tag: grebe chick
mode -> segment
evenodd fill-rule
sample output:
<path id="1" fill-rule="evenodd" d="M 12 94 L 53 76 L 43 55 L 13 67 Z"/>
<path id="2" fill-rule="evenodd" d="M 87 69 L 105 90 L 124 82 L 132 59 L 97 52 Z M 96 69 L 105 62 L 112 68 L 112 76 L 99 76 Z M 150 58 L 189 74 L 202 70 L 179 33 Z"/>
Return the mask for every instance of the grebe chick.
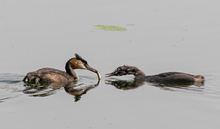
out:
<path id="1" fill-rule="evenodd" d="M 97 74 L 99 81 L 101 77 L 98 71 L 90 66 L 89 65 L 87 62 L 87 61 L 77 54 L 74 55 L 76 56 L 72 58 L 67 61 L 65 67 L 66 72 L 57 69 L 51 68 L 43 68 L 36 71 L 27 73 L 28 74 L 24 77 L 23 82 L 27 85 L 48 85 L 52 83 L 68 84 L 69 83 L 76 81 L 78 78 L 77 74 L 74 71 L 74 69 L 84 69 L 88 70 Z"/>
<path id="2" fill-rule="evenodd" d="M 194 85 L 199 86 L 203 85 L 205 80 L 204 76 L 200 75 L 195 75 L 179 72 L 170 72 L 162 73 L 155 75 L 146 76 L 141 70 L 136 67 L 132 66 L 124 65 L 119 67 L 114 71 L 112 73 L 106 74 L 107 77 L 114 76 L 132 75 L 136 76 L 135 77 L 135 79 L 143 80 L 150 83 L 153 83 L 165 85 Z"/>

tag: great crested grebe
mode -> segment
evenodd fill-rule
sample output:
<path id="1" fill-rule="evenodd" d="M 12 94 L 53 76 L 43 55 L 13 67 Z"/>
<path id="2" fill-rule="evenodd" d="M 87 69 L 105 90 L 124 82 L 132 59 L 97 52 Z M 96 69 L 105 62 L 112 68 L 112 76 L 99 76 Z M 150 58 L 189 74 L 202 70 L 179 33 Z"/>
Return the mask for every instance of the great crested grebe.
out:
<path id="1" fill-rule="evenodd" d="M 97 74 L 99 81 L 101 77 L 98 71 L 90 66 L 89 65 L 87 62 L 87 61 L 77 54 L 74 55 L 76 56 L 72 58 L 67 61 L 65 67 L 66 72 L 57 69 L 51 68 L 43 68 L 36 71 L 27 73 L 28 74 L 24 77 L 23 82 L 28 85 L 47 85 L 52 83 L 56 83 L 67 84 L 76 81 L 78 78 L 77 74 L 74 71 L 74 69 L 84 69 L 88 70 Z"/>
<path id="2" fill-rule="evenodd" d="M 136 80 L 143 80 L 147 82 L 152 83 L 164 85 L 170 85 L 168 86 L 175 85 L 194 85 L 199 86 L 203 85 L 205 80 L 203 75 L 195 75 L 179 72 L 170 72 L 162 73 L 155 75 L 146 76 L 141 70 L 136 67 L 132 66 L 124 65 L 119 67 L 114 71 L 112 73 L 106 74 L 107 77 L 114 76 L 132 75 L 134 75 Z"/>

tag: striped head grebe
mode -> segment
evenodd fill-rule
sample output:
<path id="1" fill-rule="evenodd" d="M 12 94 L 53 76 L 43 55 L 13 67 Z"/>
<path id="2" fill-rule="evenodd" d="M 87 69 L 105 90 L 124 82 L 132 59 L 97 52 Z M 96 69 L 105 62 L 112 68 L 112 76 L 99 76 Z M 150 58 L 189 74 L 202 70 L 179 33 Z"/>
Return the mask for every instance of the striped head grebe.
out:
<path id="1" fill-rule="evenodd" d="M 78 77 L 74 70 L 75 69 L 83 69 L 88 70 L 92 72 L 96 73 L 99 80 L 101 79 L 101 77 L 98 71 L 89 65 L 87 61 L 77 54 L 74 55 L 76 56 L 72 58 L 67 61 L 65 67 L 66 72 L 57 69 L 51 68 L 43 68 L 32 72 L 26 73 L 28 74 L 24 77 L 23 82 L 28 85 L 47 85 L 53 83 L 58 83 L 67 84 L 74 81 L 78 80 Z"/>

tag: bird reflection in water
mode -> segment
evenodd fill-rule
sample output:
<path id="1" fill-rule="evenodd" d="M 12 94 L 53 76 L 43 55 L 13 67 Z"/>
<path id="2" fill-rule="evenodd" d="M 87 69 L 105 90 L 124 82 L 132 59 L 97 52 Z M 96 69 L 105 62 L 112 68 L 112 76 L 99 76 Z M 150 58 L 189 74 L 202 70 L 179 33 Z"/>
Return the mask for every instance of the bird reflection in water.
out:
<path id="1" fill-rule="evenodd" d="M 144 85 L 144 80 L 136 80 L 138 79 L 130 80 L 126 80 L 112 79 L 107 79 L 106 81 L 105 79 L 105 84 L 111 85 L 118 89 L 124 90 L 128 90 L 135 89 L 143 85 Z"/>
<path id="2" fill-rule="evenodd" d="M 63 88 L 67 93 L 74 96 L 75 102 L 79 101 L 80 100 L 82 95 L 86 94 L 89 90 L 93 89 L 99 85 L 100 81 L 99 79 L 97 83 L 88 85 L 84 84 L 70 83 L 65 85 L 61 83 L 53 83 L 48 86 L 30 86 L 25 85 L 26 88 L 23 91 L 24 94 L 27 94 L 33 97 L 44 97 L 52 95 L 58 90 Z"/>
<path id="3" fill-rule="evenodd" d="M 99 79 L 98 82 L 95 84 L 83 86 L 77 87 L 79 86 L 76 87 L 72 85 L 68 85 L 64 87 L 64 90 L 71 95 L 75 96 L 75 102 L 76 102 L 80 100 L 82 95 L 86 94 L 88 91 L 95 88 L 99 85 L 100 81 Z"/>

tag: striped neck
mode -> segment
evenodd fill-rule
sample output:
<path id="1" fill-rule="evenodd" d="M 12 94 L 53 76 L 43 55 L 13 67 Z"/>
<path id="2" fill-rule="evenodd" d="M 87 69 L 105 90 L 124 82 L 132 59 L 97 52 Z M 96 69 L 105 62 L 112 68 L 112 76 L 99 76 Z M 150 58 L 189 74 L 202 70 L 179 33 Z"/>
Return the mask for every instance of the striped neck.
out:
<path id="1" fill-rule="evenodd" d="M 74 78 L 74 80 L 78 79 L 78 77 L 74 70 L 75 69 L 72 69 L 70 62 L 70 60 L 68 60 L 65 66 L 66 73 L 67 73 Z"/>

